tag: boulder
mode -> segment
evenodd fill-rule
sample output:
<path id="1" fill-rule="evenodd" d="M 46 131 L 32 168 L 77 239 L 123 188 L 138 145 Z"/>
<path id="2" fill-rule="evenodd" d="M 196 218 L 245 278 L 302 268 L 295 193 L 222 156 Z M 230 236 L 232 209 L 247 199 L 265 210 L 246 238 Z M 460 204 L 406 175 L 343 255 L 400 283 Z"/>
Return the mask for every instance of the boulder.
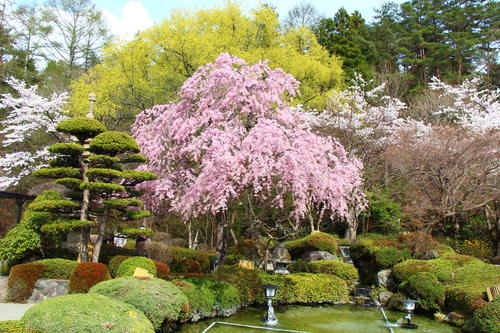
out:
<path id="1" fill-rule="evenodd" d="M 381 291 L 380 293 L 379 291 L 378 298 L 379 302 L 382 306 L 386 306 L 393 295 L 393 293 L 388 291 Z"/>
<path id="2" fill-rule="evenodd" d="M 273 247 L 271 251 L 272 259 L 283 259 L 290 260 L 291 258 L 291 256 L 289 252 L 284 245 L 284 243 L 280 242 L 274 247 Z"/>
<path id="3" fill-rule="evenodd" d="M 69 280 L 47 279 L 40 279 L 35 282 L 34 290 L 27 302 L 30 303 L 37 303 L 49 298 L 60 296 L 68 294 L 68 288 Z"/>
<path id="4" fill-rule="evenodd" d="M 307 251 L 301 255 L 301 259 L 305 261 L 330 260 L 337 260 L 336 256 L 328 252 L 324 251 Z"/>
<path id="5" fill-rule="evenodd" d="M 496 256 L 491 259 L 491 263 L 495 265 L 500 265 L 500 256 Z"/>
<path id="6" fill-rule="evenodd" d="M 393 280 L 390 275 L 392 271 L 390 270 L 382 270 L 377 273 L 376 282 L 377 282 L 377 286 L 380 287 L 388 289 L 393 290 L 396 286 Z"/>

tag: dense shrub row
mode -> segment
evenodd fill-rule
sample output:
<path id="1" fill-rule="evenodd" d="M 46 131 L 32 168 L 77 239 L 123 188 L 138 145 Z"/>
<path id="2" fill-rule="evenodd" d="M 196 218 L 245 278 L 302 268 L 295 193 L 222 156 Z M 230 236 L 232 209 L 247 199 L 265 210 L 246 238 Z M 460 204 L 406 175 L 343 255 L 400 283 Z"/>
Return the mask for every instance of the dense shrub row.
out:
<path id="1" fill-rule="evenodd" d="M 335 260 L 319 260 L 310 262 L 298 261 L 291 263 L 288 268 L 290 272 L 296 272 L 317 273 L 315 274 L 321 273 L 334 275 L 338 277 L 347 282 L 349 287 L 353 287 L 358 280 L 359 276 L 357 270 L 353 265 L 339 261 Z"/>

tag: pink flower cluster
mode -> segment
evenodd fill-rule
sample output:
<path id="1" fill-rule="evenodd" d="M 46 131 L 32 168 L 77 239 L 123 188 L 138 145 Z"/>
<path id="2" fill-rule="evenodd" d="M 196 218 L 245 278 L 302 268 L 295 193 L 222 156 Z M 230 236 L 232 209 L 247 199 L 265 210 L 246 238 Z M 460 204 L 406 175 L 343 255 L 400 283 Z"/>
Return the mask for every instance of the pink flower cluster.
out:
<path id="1" fill-rule="evenodd" d="M 141 185 L 146 191 L 146 203 L 155 211 L 168 210 L 178 212 L 186 219 L 202 214 L 222 212 L 244 192 L 250 189 L 257 198 L 272 199 L 276 208 L 282 207 L 285 194 L 290 194 L 293 199 L 293 218 L 302 218 L 313 205 L 323 212 L 330 212 L 332 216 L 346 216 L 349 204 L 363 205 L 363 198 L 356 189 L 362 184 L 361 174 L 362 164 L 358 159 L 350 158 L 342 146 L 335 140 L 318 136 L 311 131 L 302 111 L 291 106 L 290 100 L 296 93 L 299 82 L 281 69 L 272 69 L 264 62 L 249 66 L 239 58 L 223 53 L 214 62 L 201 67 L 184 84 L 179 93 L 179 102 L 156 106 L 138 115 L 133 127 L 133 135 L 141 147 L 143 153 L 148 159 L 148 165 L 143 166 L 159 175 L 158 179 Z"/>

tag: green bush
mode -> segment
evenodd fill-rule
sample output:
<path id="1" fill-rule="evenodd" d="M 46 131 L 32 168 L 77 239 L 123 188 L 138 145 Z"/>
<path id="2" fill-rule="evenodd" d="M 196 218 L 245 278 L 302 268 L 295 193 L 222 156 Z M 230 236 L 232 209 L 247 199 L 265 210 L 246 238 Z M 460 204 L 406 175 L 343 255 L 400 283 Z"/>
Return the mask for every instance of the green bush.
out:
<path id="1" fill-rule="evenodd" d="M 91 118 L 83 117 L 77 117 L 69 119 L 63 121 L 56 126 L 57 131 L 68 133 L 75 136 L 80 140 L 83 140 L 87 138 L 91 138 L 107 130 L 103 124 L 97 120 Z"/>
<path id="2" fill-rule="evenodd" d="M 291 304 L 300 303 L 304 304 L 323 303 L 343 303 L 347 301 L 349 293 L 347 285 L 345 281 L 334 275 L 324 274 L 296 273 L 297 274 L 278 275 L 261 274 L 263 284 L 271 283 L 278 286 L 277 295 L 274 300 L 279 303 Z M 263 295 L 263 290 L 261 285 L 260 296 Z M 263 297 L 261 296 L 260 300 L 263 301 Z"/>
<path id="3" fill-rule="evenodd" d="M 130 256 L 122 255 L 119 255 L 112 257 L 108 265 L 108 269 L 110 273 L 111 277 L 116 277 L 116 273 L 121 263 L 125 260 L 129 258 L 130 258 Z"/>
<path id="4" fill-rule="evenodd" d="M 84 149 L 83 145 L 72 143 L 57 143 L 47 148 L 52 153 L 66 155 L 78 155 L 82 153 Z"/>
<path id="5" fill-rule="evenodd" d="M 474 326 L 478 329 L 480 333 L 496 333 L 500 332 L 500 299 L 498 299 L 489 303 L 478 310 L 473 315 L 472 319 Z"/>
<path id="6" fill-rule="evenodd" d="M 117 247 L 111 244 L 102 244 L 100 253 L 99 254 L 99 262 L 106 264 L 108 264 L 113 257 L 120 255 L 130 257 L 134 255 L 134 249 L 130 249 L 126 247 L 124 248 Z M 130 241 L 127 241 L 127 246 L 129 242 Z M 110 267 L 110 271 L 111 273 L 111 269 Z"/>
<path id="7" fill-rule="evenodd" d="M 39 264 L 44 266 L 45 268 L 44 272 L 42 276 L 43 279 L 64 279 L 69 280 L 72 272 L 78 263 L 73 260 L 61 259 L 55 258 L 57 259 L 46 259 L 35 261 L 34 260 L 33 264 Z"/>
<path id="8" fill-rule="evenodd" d="M 408 298 L 408 297 L 400 292 L 398 292 L 392 296 L 387 304 L 387 308 L 391 310 L 400 311 L 404 311 L 403 305 L 402 301 Z"/>
<path id="9" fill-rule="evenodd" d="M 238 310 L 241 306 L 240 294 L 238 288 L 232 284 L 214 279 L 209 277 L 191 277 L 176 281 L 178 285 L 180 280 L 194 287 L 182 287 L 183 291 L 189 299 L 191 307 L 190 308 L 190 315 L 191 320 L 195 318 L 211 317 L 216 316 L 229 316 Z"/>
<path id="10" fill-rule="evenodd" d="M 90 142 L 90 150 L 97 154 L 107 154 L 112 156 L 123 153 L 128 152 L 138 153 L 140 151 L 139 147 L 137 143 L 132 137 L 127 134 L 122 132 L 111 131 L 107 131 L 100 134 L 93 138 Z"/>
<path id="11" fill-rule="evenodd" d="M 359 277 L 357 270 L 353 265 L 339 261 L 333 260 L 323 260 L 307 262 L 301 261 L 300 260 L 290 264 L 288 268 L 290 272 L 320 273 L 335 275 L 336 276 L 347 282 L 348 286 L 352 287 L 357 281 Z"/>
<path id="12" fill-rule="evenodd" d="M 139 267 L 147 270 L 151 275 L 152 273 L 155 277 L 157 273 L 156 267 L 153 261 L 145 257 L 132 257 L 123 261 L 119 266 L 116 272 L 116 277 L 125 277 L 133 275 L 136 268 Z"/>
<path id="13" fill-rule="evenodd" d="M 173 273 L 201 273 L 202 271 L 200 264 L 196 261 L 188 258 L 181 258 L 179 259 L 174 259 L 171 264 L 170 266 L 172 270 Z"/>
<path id="14" fill-rule="evenodd" d="M 10 263 L 19 262 L 41 246 L 41 239 L 40 234 L 22 222 L 10 230 L 3 239 L 0 239 L 0 260 L 6 260 Z"/>
<path id="15" fill-rule="evenodd" d="M 337 246 L 337 239 L 331 235 L 326 233 L 316 232 L 303 238 L 295 240 L 285 242 L 284 244 L 290 253 L 293 258 L 299 258 L 304 253 L 308 251 L 324 251 L 328 252 L 332 254 L 336 254 Z"/>
<path id="16" fill-rule="evenodd" d="M 25 302 L 30 297 L 33 292 L 35 282 L 43 276 L 45 270 L 45 266 L 40 264 L 22 264 L 14 266 L 11 268 L 8 280 L 6 301 L 20 303 Z"/>
<path id="17" fill-rule="evenodd" d="M 180 247 L 170 246 L 169 245 L 168 250 L 170 253 L 172 264 L 179 260 L 184 258 L 193 260 L 197 262 L 201 267 L 202 272 L 210 272 L 211 267 L 210 263 L 210 259 L 211 253 L 195 250 Z M 173 267 L 171 271 L 174 271 Z"/>
<path id="18" fill-rule="evenodd" d="M 237 266 L 221 266 L 213 274 L 216 279 L 227 282 L 237 287 L 239 292 L 242 305 L 247 305 L 252 303 L 258 299 L 262 294 L 262 284 L 258 270 L 252 270 L 241 268 Z"/>
<path id="19" fill-rule="evenodd" d="M 34 176 L 50 178 L 54 179 L 63 178 L 81 178 L 80 169 L 76 168 L 66 167 L 59 167 L 57 168 L 47 168 L 39 169 L 34 172 L 33 173 Z"/>
<path id="20" fill-rule="evenodd" d="M 7 321 L 0 321 L 0 332 L 3 333 L 35 333 L 34 331 L 26 328 L 24 323 L 18 320 L 9 320 Z"/>
<path id="21" fill-rule="evenodd" d="M 384 234 L 398 234 L 402 229 L 401 222 L 405 217 L 401 209 L 401 204 L 393 199 L 388 191 L 380 190 L 376 190 L 372 192 L 367 191 L 368 209 L 366 212 L 361 213 L 362 216 L 370 219 L 374 223 L 372 223 L 374 231 L 383 233 Z"/>
<path id="22" fill-rule="evenodd" d="M 124 302 L 133 306 L 144 313 L 153 325 L 155 330 L 166 329 L 170 327 L 181 318 L 182 314 L 188 312 L 188 298 L 173 283 L 158 279 L 150 279 L 144 280 L 131 277 L 124 277 L 102 282 L 96 285 L 90 289 L 89 293 L 102 295 Z"/>
<path id="23" fill-rule="evenodd" d="M 405 260 L 410 259 L 411 255 L 409 250 L 405 249 L 399 249 L 392 247 L 387 247 L 379 249 L 375 253 L 375 259 L 377 266 L 381 269 L 390 269 L 395 265 Z"/>
<path id="24" fill-rule="evenodd" d="M 406 295 L 420 302 L 419 305 L 423 310 L 434 311 L 439 310 L 443 307 L 445 300 L 445 288 L 438 280 L 434 274 L 429 272 L 420 272 L 413 275 L 405 282 L 401 286 L 401 288 Z"/>
<path id="25" fill-rule="evenodd" d="M 97 294 L 73 294 L 48 299 L 35 305 L 26 312 L 21 320 L 30 328 L 45 333 L 80 333 L 84 332 L 101 333 L 121 333 L 125 332 L 134 333 L 154 333 L 154 327 L 144 314 L 132 306 L 128 304 Z"/>

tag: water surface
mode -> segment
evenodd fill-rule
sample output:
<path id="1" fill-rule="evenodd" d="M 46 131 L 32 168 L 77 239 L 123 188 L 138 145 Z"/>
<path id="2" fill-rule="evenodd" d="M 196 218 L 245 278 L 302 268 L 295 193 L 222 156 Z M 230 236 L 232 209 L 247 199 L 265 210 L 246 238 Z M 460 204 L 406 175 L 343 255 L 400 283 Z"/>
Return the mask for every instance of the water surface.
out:
<path id="1" fill-rule="evenodd" d="M 370 308 L 352 305 L 336 306 L 329 305 L 319 306 L 282 305 L 274 308 L 280 323 L 276 328 L 281 328 L 305 331 L 313 333 L 389 333 L 389 330 L 385 327 L 381 312 L 376 308 Z M 263 315 L 265 311 L 265 307 L 249 307 L 228 318 L 207 319 L 196 323 L 184 324 L 178 332 L 185 333 L 199 333 L 215 321 L 221 321 L 245 324 L 258 326 L 262 326 Z M 448 325 L 439 323 L 428 317 L 416 315 L 414 322 L 420 326 L 417 330 L 410 330 L 398 328 L 393 329 L 397 333 L 425 333 L 458 333 L 459 330 Z M 208 332 L 212 333 L 273 332 L 268 330 L 260 330 L 217 325 Z M 395 323 L 399 318 L 403 317 L 405 313 L 390 311 L 386 311 L 389 320 Z"/>

